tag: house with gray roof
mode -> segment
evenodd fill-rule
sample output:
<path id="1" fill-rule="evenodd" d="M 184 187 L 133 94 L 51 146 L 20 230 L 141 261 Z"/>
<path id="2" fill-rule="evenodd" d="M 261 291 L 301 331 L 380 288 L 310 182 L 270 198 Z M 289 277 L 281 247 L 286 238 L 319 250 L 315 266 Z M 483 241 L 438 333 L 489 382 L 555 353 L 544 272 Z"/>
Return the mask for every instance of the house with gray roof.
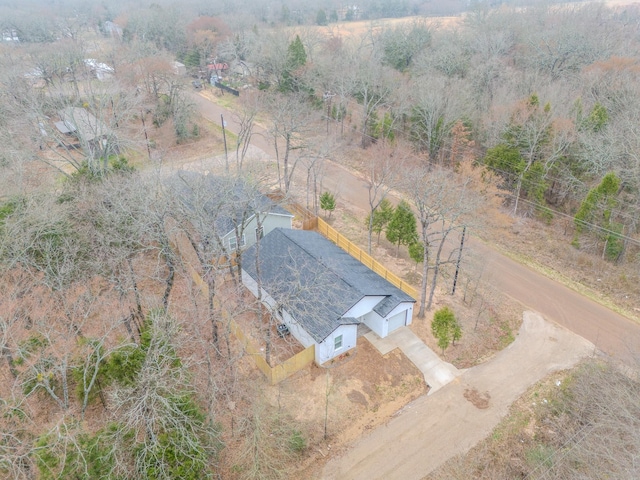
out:
<path id="1" fill-rule="evenodd" d="M 315 362 L 320 365 L 356 346 L 358 325 L 364 324 L 383 338 L 394 330 L 411 323 L 415 300 L 383 278 L 317 232 L 276 228 L 243 254 L 242 279 L 244 285 L 270 309 L 304 347 L 315 345 Z"/>
<path id="2" fill-rule="evenodd" d="M 171 196 L 191 212 L 193 217 L 210 223 L 212 236 L 226 255 L 250 246 L 276 228 L 292 228 L 293 215 L 260 192 L 252 185 L 241 179 L 210 174 L 206 175 L 191 171 L 179 171 L 166 178 L 165 184 Z"/>
<path id="3" fill-rule="evenodd" d="M 79 107 L 67 107 L 59 112 L 60 120 L 54 124 L 60 133 L 77 138 L 85 154 L 93 158 L 107 158 L 112 155 L 117 155 L 119 152 L 117 139 L 113 131 L 103 122 L 86 109 Z"/>

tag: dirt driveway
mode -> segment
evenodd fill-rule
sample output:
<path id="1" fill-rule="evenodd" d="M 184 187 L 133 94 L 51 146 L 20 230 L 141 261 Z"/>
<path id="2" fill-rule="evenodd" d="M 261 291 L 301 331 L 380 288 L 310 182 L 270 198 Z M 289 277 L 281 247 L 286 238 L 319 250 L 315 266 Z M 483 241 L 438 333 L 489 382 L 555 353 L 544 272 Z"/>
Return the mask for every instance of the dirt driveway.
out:
<path id="1" fill-rule="evenodd" d="M 594 353 L 594 346 L 586 340 L 560 326 L 547 321 L 535 312 L 525 312 L 522 326 L 515 341 L 488 363 L 472 368 L 431 396 L 423 396 L 408 405 L 391 421 L 355 443 L 343 456 L 331 460 L 318 478 L 331 479 L 369 480 L 374 479 L 420 479 L 454 455 L 465 453 L 479 441 L 487 436 L 507 413 L 509 406 L 533 384 L 553 372 L 571 367 L 582 358 Z"/>

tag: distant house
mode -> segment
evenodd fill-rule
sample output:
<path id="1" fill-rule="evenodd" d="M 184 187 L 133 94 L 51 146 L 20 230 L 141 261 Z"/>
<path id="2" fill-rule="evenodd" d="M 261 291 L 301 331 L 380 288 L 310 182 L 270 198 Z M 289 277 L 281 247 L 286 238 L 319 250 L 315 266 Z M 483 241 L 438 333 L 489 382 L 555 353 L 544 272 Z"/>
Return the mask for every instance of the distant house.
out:
<path id="1" fill-rule="evenodd" d="M 183 63 L 176 61 L 175 60 L 172 64 L 172 69 L 174 74 L 180 76 L 185 75 L 186 73 L 186 67 Z"/>
<path id="2" fill-rule="evenodd" d="M 19 43 L 20 41 L 17 31 L 14 29 L 10 29 L 8 30 L 4 30 L 2 33 L 2 38 L 3 42 L 14 43 Z"/>
<path id="3" fill-rule="evenodd" d="M 364 324 L 381 337 L 387 336 L 391 331 L 411 323 L 415 300 L 364 265 L 317 232 L 298 230 L 275 229 L 261 240 L 259 246 L 250 247 L 243 255 L 242 272 L 242 282 L 257 298 L 260 284 L 262 300 L 305 348 L 315 344 L 315 362 L 320 365 L 355 347 L 358 334 L 358 325 Z"/>
<path id="4" fill-rule="evenodd" d="M 73 136 L 79 141 L 80 145 L 87 155 L 96 158 L 107 158 L 118 153 L 117 141 L 114 134 L 110 128 L 86 109 L 78 107 L 67 107 L 59 112 L 60 121 L 54 123 L 59 132 L 67 136 Z"/>
<path id="5" fill-rule="evenodd" d="M 110 21 L 105 21 L 103 25 L 104 31 L 107 35 L 118 39 L 122 39 L 123 31 L 122 27 L 115 23 Z"/>
<path id="6" fill-rule="evenodd" d="M 103 81 L 112 78 L 115 71 L 114 68 L 104 63 L 99 62 L 94 59 L 84 59 L 84 64 L 91 74 L 95 76 L 98 80 Z"/>
<path id="7" fill-rule="evenodd" d="M 229 66 L 227 63 L 212 63 L 207 65 L 207 68 L 209 72 L 215 71 L 217 73 L 227 70 L 228 70 Z"/>
<path id="8" fill-rule="evenodd" d="M 166 184 L 172 195 L 180 201 L 185 207 L 193 212 L 199 212 L 201 219 L 210 219 L 213 239 L 218 243 L 222 253 L 231 253 L 252 246 L 256 241 L 277 228 L 292 228 L 293 215 L 270 199 L 242 180 L 234 179 L 188 171 L 180 171 L 166 179 Z"/>

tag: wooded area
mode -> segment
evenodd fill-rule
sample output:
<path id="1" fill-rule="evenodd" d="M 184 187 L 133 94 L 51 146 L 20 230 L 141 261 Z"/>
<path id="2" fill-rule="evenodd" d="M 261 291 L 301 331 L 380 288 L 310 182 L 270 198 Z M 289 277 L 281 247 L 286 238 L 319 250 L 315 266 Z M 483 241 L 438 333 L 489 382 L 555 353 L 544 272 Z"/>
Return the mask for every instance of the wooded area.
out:
<path id="1" fill-rule="evenodd" d="M 256 322 L 269 364 L 276 321 L 258 300 L 247 297 L 240 280 L 245 234 L 258 238 L 266 208 L 257 193 L 277 189 L 329 218 L 343 199 L 323 186 L 328 160 L 361 151 L 360 175 L 367 189 L 368 218 L 357 219 L 366 232 L 369 253 L 382 236 L 416 263 L 413 282 L 420 294 L 420 318 L 430 311 L 439 285 L 465 269 L 464 302 L 475 297 L 483 272 L 465 252 L 465 234 L 486 234 L 495 212 L 542 226 L 563 224 L 566 237 L 556 239 L 619 276 L 616 287 L 630 309 L 640 293 L 640 7 L 589 3 L 516 5 L 458 1 L 370 0 L 349 7 L 335 1 L 215 1 L 155 2 L 148 6 L 125 0 L 100 5 L 73 0 L 43 5 L 31 0 L 16 4 L 0 0 L 0 378 L 0 474 L 9 478 L 293 478 L 315 429 L 266 399 L 225 319 L 247 314 Z M 233 106 L 236 134 L 202 118 L 193 97 L 196 89 L 225 98 L 218 84 L 240 93 Z M 176 176 L 170 163 L 189 149 L 202 149 L 196 159 L 219 157 L 217 186 Z M 207 284 L 207 298 L 194 286 L 179 242 L 190 246 L 192 263 Z M 258 139 L 275 149 L 274 164 L 254 159 L 251 148 Z M 327 372 L 323 437 L 326 441 L 331 388 Z M 586 369 L 578 372 L 572 388 L 585 388 Z M 407 201 L 391 205 L 392 192 L 402 192 Z M 633 389 L 638 387 L 616 374 L 614 381 Z M 482 299 L 476 319 L 489 308 Z M 231 217 L 227 232 L 217 225 Z M 255 215 L 256 232 L 246 227 Z M 572 433 L 581 420 L 571 418 Z"/>

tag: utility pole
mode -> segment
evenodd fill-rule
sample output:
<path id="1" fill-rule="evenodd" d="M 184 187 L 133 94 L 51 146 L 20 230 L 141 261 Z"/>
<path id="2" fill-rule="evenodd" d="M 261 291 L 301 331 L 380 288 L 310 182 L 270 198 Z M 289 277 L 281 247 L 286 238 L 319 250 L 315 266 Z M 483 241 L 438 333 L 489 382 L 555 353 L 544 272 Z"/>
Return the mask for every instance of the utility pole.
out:
<path id="1" fill-rule="evenodd" d="M 223 114 L 221 114 L 221 122 L 223 137 L 225 152 L 225 165 L 226 173 L 230 172 L 229 171 L 228 153 L 226 137 L 226 132 L 225 130 L 226 122 L 224 121 Z"/>
<path id="2" fill-rule="evenodd" d="M 323 99 L 327 104 L 326 126 L 327 136 L 329 133 L 329 122 L 331 114 L 331 101 L 335 94 L 333 94 L 329 91 L 328 91 L 323 94 Z"/>
<path id="3" fill-rule="evenodd" d="M 466 231 L 466 226 L 464 226 L 462 232 L 460 248 L 458 254 L 458 258 L 456 264 L 456 269 L 454 277 L 452 292 L 452 295 L 456 294 L 455 293 L 457 282 L 459 271 L 464 243 Z"/>

